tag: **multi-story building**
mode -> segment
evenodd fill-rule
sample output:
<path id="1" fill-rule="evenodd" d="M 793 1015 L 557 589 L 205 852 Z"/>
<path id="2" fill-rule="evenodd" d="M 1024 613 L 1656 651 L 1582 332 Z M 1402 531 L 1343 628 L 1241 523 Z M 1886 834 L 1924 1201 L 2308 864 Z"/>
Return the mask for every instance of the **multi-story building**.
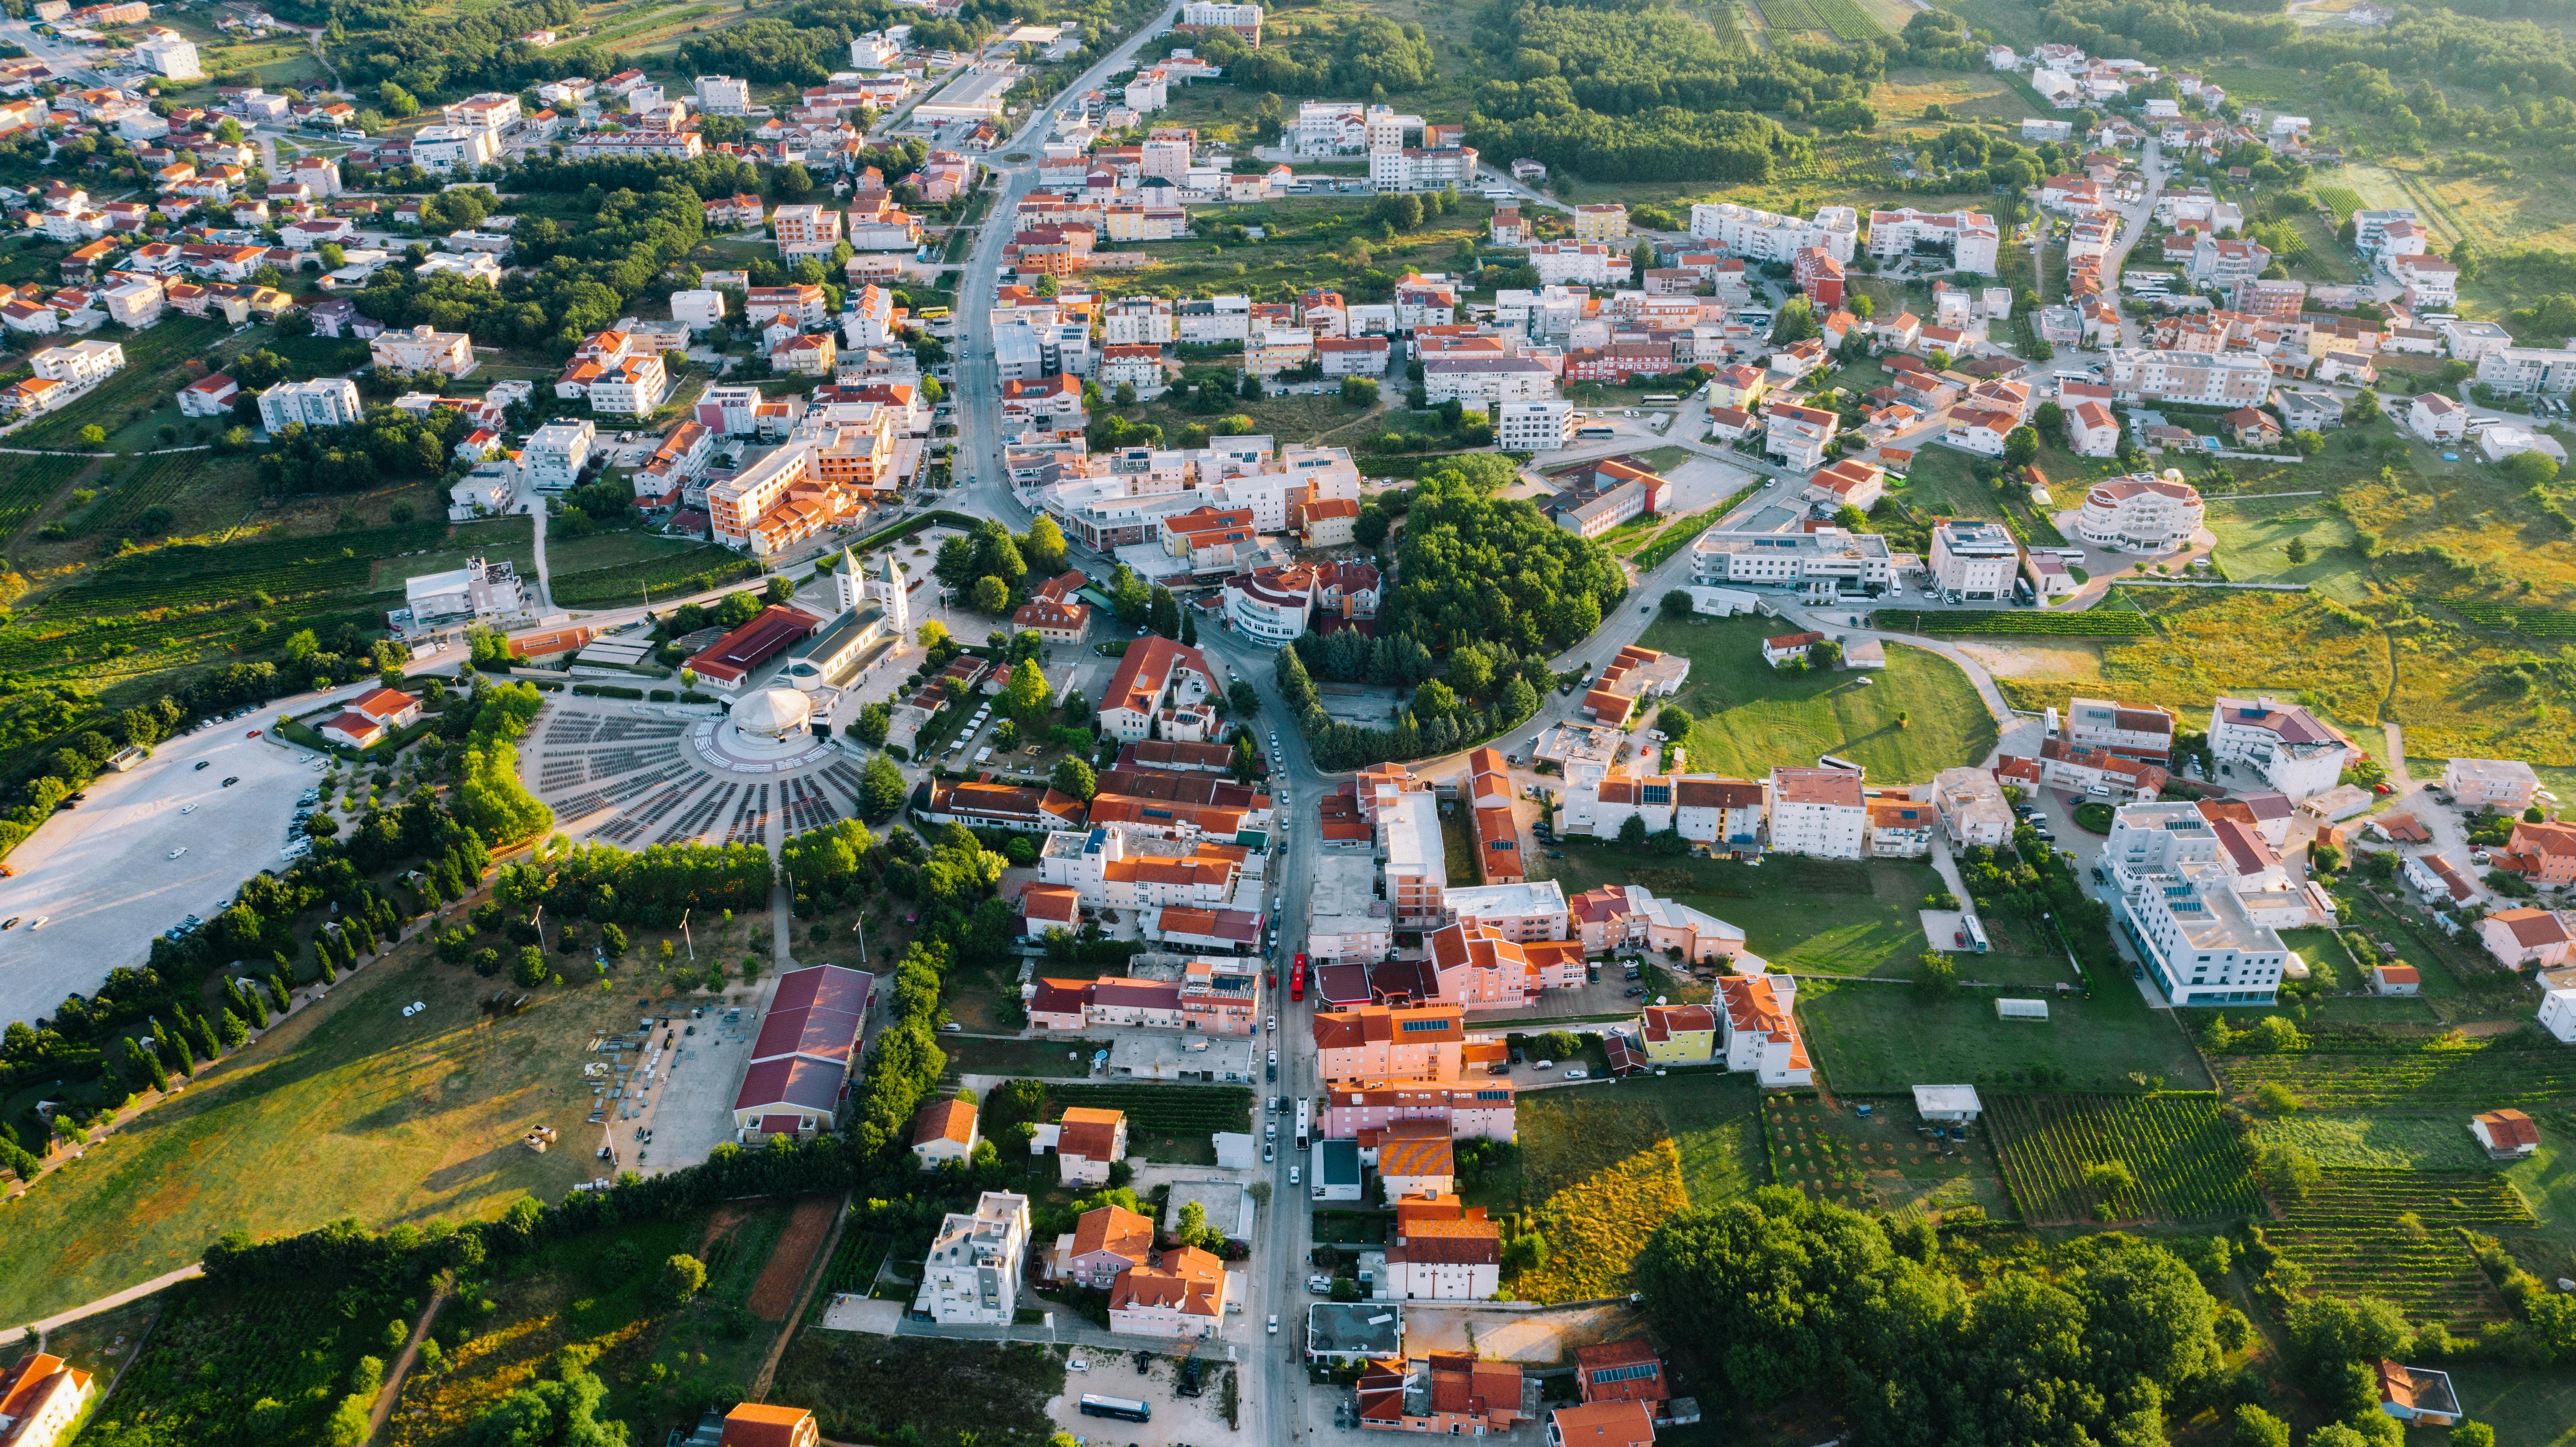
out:
<path id="1" fill-rule="evenodd" d="M 697 104 L 702 111 L 716 115 L 743 115 L 752 109 L 750 84 L 748 80 L 719 75 L 695 77 L 694 89 Z"/>
<path id="2" fill-rule="evenodd" d="M 1538 452 L 1561 450 L 1571 443 L 1575 426 L 1572 403 L 1561 399 L 1550 398 L 1501 402 L 1492 409 L 1497 443 L 1502 449 Z"/>
<path id="3" fill-rule="evenodd" d="M 2261 405 L 2272 385 L 2272 372 L 2265 360 L 2251 354 L 2217 354 L 2114 347 L 2111 351 L 2111 384 L 2116 401 L 2152 404 L 2162 402 L 2230 409 Z"/>
<path id="4" fill-rule="evenodd" d="M 2190 801 L 2125 805 L 2117 813 L 2100 859 L 2114 887 L 2113 918 L 2145 961 L 2157 985 L 2176 1006 L 2267 1005 L 2273 1003 L 2287 952 L 2275 930 L 2255 921 L 2238 893 L 2236 869 L 2225 860 L 2217 827 Z"/>
<path id="5" fill-rule="evenodd" d="M 354 425 L 362 419 L 360 400 L 355 384 L 345 378 L 320 378 L 308 381 L 285 381 L 274 385 L 259 395 L 258 403 L 264 429 L 274 436 L 290 424 L 300 424 L 308 428 L 341 427 Z"/>
<path id="6" fill-rule="evenodd" d="M 1399 1006 L 1365 1005 L 1342 1011 L 1315 1013 L 1311 1022 L 1320 1075 L 1324 1080 L 1448 1081 L 1462 1078 L 1462 1053 L 1465 1042 L 1464 1008 L 1456 1005 Z"/>
<path id="7" fill-rule="evenodd" d="M 2001 235 L 1990 215 L 1971 211 L 1925 213 L 1908 207 L 1890 211 L 1872 211 L 1870 221 L 1869 249 L 1883 264 L 1910 255 L 1948 250 L 1955 270 L 1983 275 L 1995 275 Z M 1837 262 L 1849 259 L 1838 255 Z"/>
<path id="8" fill-rule="evenodd" d="M 2068 743 L 2170 767 L 2177 720 L 2173 711 L 2158 705 L 2131 705 L 2100 699 L 2078 697 L 2071 699 L 2062 721 L 2063 735 Z"/>
<path id="9" fill-rule="evenodd" d="M 1328 1080 L 1322 1094 L 1321 1131 L 1326 1138 L 1354 1138 L 1363 1130 L 1383 1128 L 1398 1121 L 1430 1121 L 1442 1125 L 1453 1140 L 1482 1139 L 1516 1140 L 1516 1090 L 1506 1077 L 1472 1081 L 1444 1080 Z"/>
<path id="10" fill-rule="evenodd" d="M 31 1351 L 0 1376 L 0 1434 L 9 1447 L 55 1447 L 68 1441 L 74 1424 L 94 1395 L 92 1373 L 69 1366 L 63 1358 L 40 1351 Z"/>
<path id="11" fill-rule="evenodd" d="M 973 1213 L 948 1212 L 924 1262 L 923 1279 L 910 1308 L 913 1314 L 946 1325 L 1009 1326 L 1015 1319 L 1022 1261 L 1028 1241 L 1030 1217 L 1028 1197 L 1010 1192 L 983 1192 Z"/>
<path id="12" fill-rule="evenodd" d="M 1709 531 L 1693 542 L 1693 580 L 1703 586 L 1774 588 L 1792 591 L 1809 603 L 1830 603 L 1840 598 L 1878 597 L 1895 584 L 1894 557 L 1883 535 L 1853 534 L 1839 528 L 1821 527 L 1811 532 L 1780 533 Z"/>
<path id="13" fill-rule="evenodd" d="M 83 390 L 102 382 L 125 366 L 125 358 L 120 344 L 96 340 L 85 340 L 65 346 L 50 347 L 35 352 L 28 360 L 37 378 L 59 383 L 68 390 Z"/>
<path id="14" fill-rule="evenodd" d="M 2182 480 L 2180 469 L 2168 469 L 2159 475 L 2140 474 L 2097 483 L 2088 488 L 2075 531 L 2090 545 L 2144 553 L 2162 553 L 2187 544 L 2202 526 L 2205 508 L 2198 490 Z"/>
<path id="15" fill-rule="evenodd" d="M 2010 841 L 2016 820 L 1992 771 L 1981 767 L 1965 766 L 1942 770 L 1932 783 L 1931 802 L 1953 846 L 1999 848 Z"/>
<path id="16" fill-rule="evenodd" d="M 451 174 L 460 170 L 471 170 L 494 162 L 500 153 L 494 131 L 477 127 L 443 124 L 423 127 L 412 137 L 412 163 L 434 174 Z"/>
<path id="17" fill-rule="evenodd" d="M 1119 1334 L 1184 1339 L 1212 1337 L 1222 1329 L 1227 1308 L 1228 1275 L 1220 1258 L 1198 1247 L 1184 1246 L 1166 1250 L 1158 1264 L 1130 1267 L 1117 1277 L 1109 1289 L 1109 1329 Z"/>
<path id="18" fill-rule="evenodd" d="M 1848 206 L 1821 207 L 1812 219 L 1804 220 L 1731 202 L 1693 204 L 1689 234 L 1748 261 L 1791 263 L 1802 248 L 1820 247 L 1838 263 L 1848 264 L 1854 256 L 1860 229 L 1858 211 Z"/>
<path id="19" fill-rule="evenodd" d="M 533 490 L 544 493 L 560 493 L 576 486 L 596 438 L 596 425 L 588 419 L 552 421 L 538 428 L 522 447 L 520 458 L 521 475 Z"/>
<path id="20" fill-rule="evenodd" d="M 1629 234 L 1629 217 L 1624 205 L 1617 203 L 1578 204 L 1574 209 L 1574 240 L 1583 243 L 1616 243 L 1624 240 Z"/>
<path id="21" fill-rule="evenodd" d="M 2256 242 L 2218 237 L 2214 232 L 2202 231 L 2196 237 L 2186 275 L 2194 285 L 2203 287 L 2232 288 L 2258 279 L 2271 262 L 2272 252 Z"/>
<path id="22" fill-rule="evenodd" d="M 417 372 L 436 371 L 452 376 L 461 376 L 474 368 L 470 338 L 466 333 L 443 333 L 424 323 L 405 330 L 386 330 L 370 340 L 371 365 L 389 372 Z"/>
<path id="23" fill-rule="evenodd" d="M 1771 774 L 1769 812 L 1772 850 L 1824 858 L 1861 859 L 1865 853 L 1867 814 L 1862 772 L 1844 769 L 1775 767 Z"/>
<path id="24" fill-rule="evenodd" d="M 1203 653 L 1158 635 L 1137 641 L 1123 656 L 1099 702 L 1098 715 L 1105 731 L 1122 740 L 1135 741 L 1153 736 L 1157 723 L 1173 723 L 1177 714 L 1195 715 L 1207 708 L 1205 701 L 1219 689 Z M 1208 723 L 1192 723 L 1187 732 L 1194 734 L 1213 732 Z M 1159 735 L 1167 739 L 1181 736 L 1168 726 Z"/>
<path id="25" fill-rule="evenodd" d="M 1375 1283 L 1377 1299 L 1487 1301 L 1499 1292 L 1500 1224 L 1486 1218 L 1483 1208 L 1463 1208 L 1454 1194 L 1438 1193 L 1419 1195 L 1392 1189 L 1404 1179 L 1388 1171 L 1388 1156 L 1402 1149 L 1394 1141 L 1380 1144 L 1380 1171 L 1398 1213 L 1386 1252 L 1386 1276 Z M 1520 1406 L 1519 1369 L 1500 1363 L 1475 1362 L 1479 1377 L 1499 1368 L 1509 1372 L 1508 1400 L 1497 1389 L 1491 1406 L 1509 1413 Z"/>
<path id="26" fill-rule="evenodd" d="M 1575 241 L 1543 242 L 1528 248 L 1528 258 L 1542 285 L 1581 285 L 1603 287 L 1626 285 L 1634 277 L 1630 256 L 1611 245 Z"/>
<path id="27" fill-rule="evenodd" d="M 2294 804 L 2335 787 L 2343 769 L 2363 755 L 2346 737 L 2300 705 L 2266 697 L 2252 699 L 2221 697 L 2214 702 L 2208 729 L 2208 746 L 2224 778 L 2234 764 L 2244 764 Z"/>
<path id="28" fill-rule="evenodd" d="M 2539 789 L 2539 779 L 2530 765 L 2522 761 L 2454 757 L 2446 763 L 2441 786 L 2459 805 L 2470 808 L 2493 808 L 2499 812 L 2518 814 L 2531 806 Z"/>
<path id="29" fill-rule="evenodd" d="M 173 31 L 160 29 L 134 47 L 135 57 L 153 72 L 169 79 L 183 81 L 201 79 L 203 74 L 196 48 L 192 42 Z"/>
<path id="30" fill-rule="evenodd" d="M 2562 396 L 2576 390 L 2576 348 L 2565 349 L 2507 346 L 2484 352 L 2478 359 L 2477 381 L 2497 390 L 2523 396 L 2541 395 Z"/>
<path id="31" fill-rule="evenodd" d="M 2020 550 L 2012 537 L 2000 524 L 1983 521 L 1946 521 L 1935 526 L 1929 560 L 1934 580 L 1943 593 L 1969 601 L 1994 601 L 2008 596 L 2019 570 Z"/>
<path id="32" fill-rule="evenodd" d="M 1434 406 L 1450 400 L 1489 411 L 1505 402 L 1547 400 L 1555 396 L 1557 379 L 1544 362 L 1534 357 L 1475 355 L 1434 356 L 1423 363 L 1426 402 Z"/>

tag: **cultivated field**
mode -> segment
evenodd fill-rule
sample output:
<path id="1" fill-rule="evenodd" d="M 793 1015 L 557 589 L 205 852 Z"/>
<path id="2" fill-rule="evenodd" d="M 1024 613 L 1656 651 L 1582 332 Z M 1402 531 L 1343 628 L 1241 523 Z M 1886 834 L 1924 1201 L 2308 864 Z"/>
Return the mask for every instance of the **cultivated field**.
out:
<path id="1" fill-rule="evenodd" d="M 2051 998 L 2048 1022 L 2002 1022 L 1994 1014 L 1995 990 L 1962 989 L 1949 999 L 1929 999 L 1910 985 L 1801 981 L 1797 1010 L 1820 1081 L 1838 1094 L 1904 1092 L 1917 1083 L 1947 1081 L 2014 1086 L 2033 1083 L 2075 1090 L 2196 1089 L 2209 1086 L 2191 1046 L 2168 1013 L 2149 1011 L 2133 989 L 2114 989 L 2092 1000 Z"/>
<path id="2" fill-rule="evenodd" d="M 1775 1178 L 1816 1198 L 1871 1213 L 1936 1214 L 1972 1206 L 1999 1220 L 2016 1214 L 1996 1169 L 1991 1144 L 1983 1132 L 1967 1142 L 1936 1143 L 1919 1130 L 1909 1096 L 1872 1099 L 1873 1113 L 1864 1119 L 1852 1107 L 1859 1101 L 1773 1093 L 1765 1096 L 1762 1118 L 1766 1148 Z"/>
<path id="3" fill-rule="evenodd" d="M 2531 1225 L 2531 1213 L 2501 1177 L 2486 1173 L 2340 1169 L 2327 1171 L 2325 1182 L 2277 1222 L 2263 1226 L 2265 1240 L 2307 1270 L 2313 1291 L 2339 1296 L 2374 1295 L 2397 1304 L 2412 1322 L 2441 1321 L 2462 1335 L 2507 1316 L 2506 1308 L 2453 1228 L 2487 1232 Z"/>
<path id="4" fill-rule="evenodd" d="M 2000 1096 L 1990 1102 L 1985 1116 L 2004 1176 L 2025 1217 L 2037 1224 L 2100 1220 L 2183 1222 L 2255 1216 L 2265 1208 L 2250 1176 L 2248 1157 L 2219 1119 L 2216 1097 L 2196 1094 Z M 2088 1168 L 2109 1162 L 2126 1167 L 2134 1186 L 2098 1186 L 2087 1181 Z"/>
<path id="5" fill-rule="evenodd" d="M 2518 1048 L 2473 1039 L 2429 1042 L 2411 1048 L 2379 1042 L 2345 1050 L 2314 1049 L 2277 1054 L 2220 1056 L 2214 1064 L 2228 1090 L 2243 1094 L 2266 1082 L 2280 1083 L 2309 1108 L 2328 1112 L 2393 1110 L 2438 1111 L 2450 1106 L 2481 1110 L 2512 1106 L 2528 1108 L 2576 1099 L 2576 1052 L 2542 1048 Z"/>

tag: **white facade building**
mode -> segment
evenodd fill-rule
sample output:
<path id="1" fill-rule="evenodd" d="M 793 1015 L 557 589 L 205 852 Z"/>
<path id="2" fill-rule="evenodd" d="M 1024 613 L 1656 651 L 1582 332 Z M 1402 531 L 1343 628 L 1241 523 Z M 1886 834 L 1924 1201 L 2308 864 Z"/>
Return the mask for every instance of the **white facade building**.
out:
<path id="1" fill-rule="evenodd" d="M 1936 584 L 1945 595 L 1955 595 L 1967 601 L 1995 601 L 2008 596 L 2019 570 L 2020 556 L 2016 542 L 2000 524 L 1981 521 L 1948 521 L 1934 528 L 1930 561 Z"/>
<path id="2" fill-rule="evenodd" d="M 1010 1326 L 1014 1323 L 1022 1264 L 1030 1229 L 1029 1198 L 1018 1193 L 983 1192 L 973 1213 L 952 1212 L 946 1216 L 925 1260 L 923 1280 L 911 1308 L 943 1325 Z"/>
<path id="3" fill-rule="evenodd" d="M 1561 450 L 1571 443 L 1574 429 L 1573 405 L 1564 399 L 1535 399 L 1501 402 L 1493 411 L 1497 443 L 1502 449 L 1538 452 Z"/>
<path id="4" fill-rule="evenodd" d="M 2076 533 L 2088 544 L 2134 552 L 2162 553 L 2185 545 L 2202 526 L 2205 508 L 2198 490 L 2182 480 L 2180 469 L 2167 469 L 2160 476 L 2139 475 L 2103 481 L 2089 488 L 2077 520 Z"/>
<path id="5" fill-rule="evenodd" d="M 560 493 L 575 486 L 597 435 L 594 422 L 583 420 L 550 422 L 531 435 L 521 451 L 521 465 L 527 485 L 537 492 Z"/>
<path id="6" fill-rule="evenodd" d="M 1804 220 L 1730 202 L 1694 204 L 1691 211 L 1690 234 L 1747 260 L 1787 263 L 1803 248 L 1821 247 L 1839 263 L 1850 264 L 1856 249 L 1860 231 L 1857 209 L 1846 206 L 1822 206 L 1811 219 Z"/>
<path id="7" fill-rule="evenodd" d="M 2157 984 L 2174 1004 L 2183 1006 L 2266 1005 L 2273 1003 L 2288 951 L 2274 929 L 2255 922 L 2237 892 L 2236 870 L 2223 858 L 2219 832 L 2192 801 L 2124 805 L 2118 812 L 2100 859 L 2115 889 L 2113 917 L 2144 959 Z"/>
<path id="8" fill-rule="evenodd" d="M 2252 699 L 2220 697 L 2214 703 L 2208 728 L 2208 744 L 2212 757 L 2224 768 L 2244 764 L 2294 804 L 2336 787 L 2343 769 L 2361 756 L 2358 750 L 2302 706 L 2267 697 Z"/>
<path id="9" fill-rule="evenodd" d="M 292 422 L 310 428 L 353 426 L 363 418 L 360 398 L 354 383 L 345 378 L 319 378 L 308 381 L 281 381 L 260 394 L 258 401 L 263 428 L 274 437 Z"/>
<path id="10" fill-rule="evenodd" d="M 1858 860 L 1864 856 L 1868 817 L 1861 772 L 1843 769 L 1774 767 L 1770 781 L 1771 848 L 1776 851 L 1825 858 Z"/>

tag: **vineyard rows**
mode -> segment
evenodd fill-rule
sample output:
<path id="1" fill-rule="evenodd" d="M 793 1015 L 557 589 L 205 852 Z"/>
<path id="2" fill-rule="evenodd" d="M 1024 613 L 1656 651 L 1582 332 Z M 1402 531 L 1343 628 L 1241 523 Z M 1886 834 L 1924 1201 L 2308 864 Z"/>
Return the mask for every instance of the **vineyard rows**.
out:
<path id="1" fill-rule="evenodd" d="M 2493 1173 L 2336 1169 L 2283 1219 L 2263 1229 L 2270 1244 L 2306 1270 L 2311 1288 L 2322 1294 L 2347 1297 L 2368 1294 L 2392 1301 L 2413 1322 L 2441 1321 L 2463 1335 L 2507 1315 L 2503 1302 L 2477 1266 L 2454 1228 L 2485 1232 L 2532 1225 L 2532 1216 L 2509 1184 Z"/>
<path id="2" fill-rule="evenodd" d="M 172 454 L 144 459 L 136 475 L 94 504 L 72 529 L 75 536 L 116 536 L 148 508 L 175 499 L 188 476 L 206 465 L 201 454 Z"/>
<path id="3" fill-rule="evenodd" d="M 1823 30 L 1829 29 L 1814 6 L 1807 0 L 1761 0 L 1761 9 L 1768 27 L 1776 31 Z"/>
<path id="4" fill-rule="evenodd" d="M 597 607 L 640 601 L 647 586 L 666 599 L 685 593 L 705 591 L 759 572 L 761 565 L 724 546 L 710 545 L 655 559 L 553 577 L 549 590 L 559 607 Z"/>
<path id="5" fill-rule="evenodd" d="M 2257 1215 L 2264 1209 L 2245 1155 L 2222 1122 L 2214 1095 L 2161 1094 L 2149 1096 L 2084 1095 L 2004 1096 L 1991 1101 L 1985 1118 L 1994 1137 L 2001 1174 L 2026 1220 L 2063 1223 L 2092 1217 L 2097 1204 L 2107 1205 L 2115 1218 L 2190 1221 Z M 2086 1167 L 2103 1161 L 2125 1164 L 2136 1181 L 2136 1189 L 2099 1193 L 2085 1182 Z"/>
<path id="6" fill-rule="evenodd" d="M 1048 1097 L 1062 1106 L 1115 1109 L 1125 1112 L 1132 1134 L 1182 1134 L 1243 1131 L 1249 1122 L 1253 1091 L 1240 1086 L 1186 1086 L 1049 1084 Z"/>
<path id="7" fill-rule="evenodd" d="M 1808 0 L 1814 12 L 1842 41 L 1856 43 L 1860 41 L 1883 38 L 1886 31 L 1852 0 Z"/>
<path id="8" fill-rule="evenodd" d="M 2097 609 L 2063 614 L 2036 610 L 1967 610 L 1933 613 L 1916 610 L 1881 610 L 1874 615 L 1879 628 L 1943 635 L 2007 635 L 2016 634 L 2091 637 L 2141 636 L 2154 633 L 2153 625 L 2142 613 Z"/>
<path id="9" fill-rule="evenodd" d="M 2489 602 L 2469 602 L 2444 605 L 2471 622 L 2482 626 L 2509 630 L 2537 637 L 2576 637 L 2576 612 L 2541 608 L 2524 608 Z"/>
<path id="10" fill-rule="evenodd" d="M 2464 1105 L 2485 1109 L 2541 1105 L 2576 1098 L 2576 1052 L 2546 1049 L 2519 1049 L 2471 1043 L 2443 1048 L 2381 1046 L 2351 1053 L 2314 1050 L 2276 1054 L 2225 1056 L 2214 1063 L 2227 1090 L 2244 1095 L 2265 1082 L 2278 1082 L 2312 1109 L 2333 1112 L 2374 1109 L 2437 1108 Z"/>
<path id="11" fill-rule="evenodd" d="M 89 459 L 76 457 L 38 456 L 8 459 L 12 465 L 0 487 L 0 543 L 11 539 Z"/>

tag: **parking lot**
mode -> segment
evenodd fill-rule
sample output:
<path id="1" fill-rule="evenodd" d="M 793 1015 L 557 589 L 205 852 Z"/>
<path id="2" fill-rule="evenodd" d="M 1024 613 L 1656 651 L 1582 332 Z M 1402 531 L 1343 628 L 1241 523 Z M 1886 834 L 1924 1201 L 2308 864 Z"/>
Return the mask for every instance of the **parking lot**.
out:
<path id="1" fill-rule="evenodd" d="M 1127 1443 L 1129 1447 L 1201 1447 L 1208 1442 L 1237 1440 L 1242 1434 L 1222 1416 L 1222 1372 L 1239 1369 L 1223 1360 L 1227 1349 L 1223 1342 L 1201 1342 L 1197 1355 L 1203 1358 L 1202 1393 L 1190 1398 L 1175 1393 L 1181 1366 L 1175 1357 L 1084 1347 L 1071 1351 L 1070 1361 L 1086 1363 L 1088 1370 L 1067 1373 L 1065 1395 L 1049 1403 L 1048 1411 L 1056 1427 L 1098 1447 Z M 1078 1400 L 1085 1393 L 1142 1401 L 1151 1410 L 1151 1421 L 1138 1422 L 1081 1415 Z M 1140 1354 L 1148 1367 L 1145 1375 L 1138 1375 L 1135 1363 Z"/>
<path id="2" fill-rule="evenodd" d="M 284 863 L 281 852 L 298 795 L 318 782 L 317 755 L 246 734 L 275 716 L 265 711 L 165 742 L 132 773 L 104 773 L 87 788 L 85 801 L 49 821 L 11 854 L 15 877 L 0 881 L 0 918 L 20 921 L 0 934 L 0 1020 L 28 1020 L 50 1015 L 68 993 L 92 994 L 114 968 L 143 963 L 153 938 L 192 914 L 210 918 L 228 902 L 246 877 Z"/>

